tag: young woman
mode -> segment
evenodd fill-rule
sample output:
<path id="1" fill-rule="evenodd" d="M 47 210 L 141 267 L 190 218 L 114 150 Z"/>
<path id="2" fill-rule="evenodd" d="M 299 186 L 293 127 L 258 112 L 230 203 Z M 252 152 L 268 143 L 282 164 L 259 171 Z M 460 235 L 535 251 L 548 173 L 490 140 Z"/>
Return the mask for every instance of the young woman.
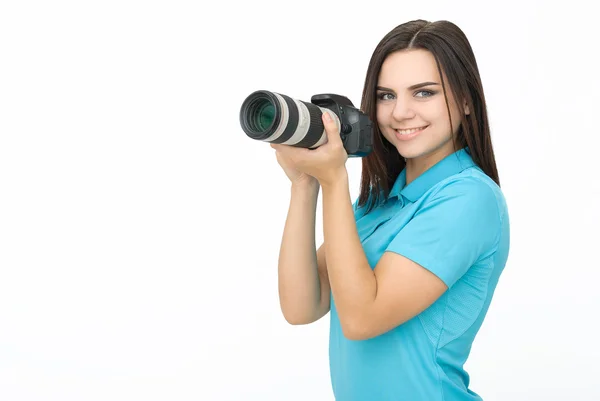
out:
<path id="1" fill-rule="evenodd" d="M 483 90 L 475 58 L 465 34 L 452 22 L 416 20 L 400 25 L 388 33 L 376 47 L 368 68 L 361 109 L 370 116 L 375 128 L 374 151 L 364 159 L 360 195 L 354 204 L 350 198 L 348 177 L 345 163 L 347 159 L 336 124 L 323 115 L 329 142 L 313 150 L 273 144 L 278 161 L 291 181 L 291 200 L 283 235 L 278 266 L 280 301 L 284 316 L 292 325 L 313 323 L 330 311 L 330 363 L 332 386 L 337 401 L 422 400 L 427 401 L 481 400 L 469 387 L 469 376 L 463 368 L 490 304 L 498 280 L 507 260 L 509 247 L 509 221 L 507 207 L 499 184 Z M 322 190 L 324 242 L 316 251 L 315 236 L 316 201 Z"/>

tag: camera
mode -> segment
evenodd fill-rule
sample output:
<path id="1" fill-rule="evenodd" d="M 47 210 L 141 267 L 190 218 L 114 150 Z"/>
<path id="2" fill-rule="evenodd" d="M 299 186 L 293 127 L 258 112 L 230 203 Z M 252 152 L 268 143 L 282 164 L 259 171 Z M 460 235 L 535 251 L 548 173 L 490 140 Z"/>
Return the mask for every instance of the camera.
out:
<path id="1" fill-rule="evenodd" d="M 240 123 L 243 130 L 251 139 L 312 149 L 319 147 L 327 142 L 327 135 L 321 118 L 323 113 L 329 113 L 338 126 L 343 145 L 349 157 L 364 157 L 372 151 L 373 145 L 373 124 L 367 115 L 354 107 L 352 103 L 347 97 L 335 94 L 318 94 L 311 96 L 311 103 L 291 98 L 282 94 L 265 90 L 257 90 L 249 95 L 244 101 L 240 110 Z"/>

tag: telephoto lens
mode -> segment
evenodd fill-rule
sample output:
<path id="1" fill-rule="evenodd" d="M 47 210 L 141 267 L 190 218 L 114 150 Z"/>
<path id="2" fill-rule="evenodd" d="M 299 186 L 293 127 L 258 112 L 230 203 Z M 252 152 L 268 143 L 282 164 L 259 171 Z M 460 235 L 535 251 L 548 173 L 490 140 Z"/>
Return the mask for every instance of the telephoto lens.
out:
<path id="1" fill-rule="evenodd" d="M 252 139 L 271 143 L 282 144 L 306 148 L 315 148 L 327 142 L 327 135 L 322 120 L 322 114 L 327 111 L 340 128 L 340 122 L 336 114 L 329 109 L 307 102 L 291 98 L 285 95 L 265 90 L 259 90 L 250 94 L 242 104 L 240 112 L 240 124 L 245 133 Z"/>

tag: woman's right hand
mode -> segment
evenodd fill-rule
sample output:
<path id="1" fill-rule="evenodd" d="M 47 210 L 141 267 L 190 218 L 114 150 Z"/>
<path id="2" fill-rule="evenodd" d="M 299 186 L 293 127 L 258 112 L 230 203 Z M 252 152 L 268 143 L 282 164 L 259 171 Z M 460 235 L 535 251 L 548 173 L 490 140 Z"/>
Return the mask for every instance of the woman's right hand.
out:
<path id="1" fill-rule="evenodd" d="M 292 160 L 291 160 L 282 153 L 275 149 L 276 157 L 278 162 L 293 185 L 318 184 L 317 179 L 305 173 L 298 170 L 295 166 Z"/>

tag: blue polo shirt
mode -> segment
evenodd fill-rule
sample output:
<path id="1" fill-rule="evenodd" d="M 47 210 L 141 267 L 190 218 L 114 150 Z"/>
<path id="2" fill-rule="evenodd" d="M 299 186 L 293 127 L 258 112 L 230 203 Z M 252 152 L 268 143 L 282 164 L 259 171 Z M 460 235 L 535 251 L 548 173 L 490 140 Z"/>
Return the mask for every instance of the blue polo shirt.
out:
<path id="1" fill-rule="evenodd" d="M 505 200 L 500 189 L 474 162 L 466 149 L 461 149 L 440 161 L 408 185 L 403 170 L 391 190 L 389 198 L 365 215 L 366 206 L 354 208 L 357 228 L 369 265 L 374 268 L 384 252 L 393 252 L 407 257 L 437 275 L 449 288 L 435 303 L 414 318 L 383 334 L 371 339 L 357 341 L 344 338 L 332 293 L 330 320 L 330 368 L 333 391 L 337 401 L 452 401 L 481 400 L 480 396 L 469 388 L 469 376 L 463 367 L 489 306 L 498 280 L 507 260 L 509 248 L 509 220 Z"/>

